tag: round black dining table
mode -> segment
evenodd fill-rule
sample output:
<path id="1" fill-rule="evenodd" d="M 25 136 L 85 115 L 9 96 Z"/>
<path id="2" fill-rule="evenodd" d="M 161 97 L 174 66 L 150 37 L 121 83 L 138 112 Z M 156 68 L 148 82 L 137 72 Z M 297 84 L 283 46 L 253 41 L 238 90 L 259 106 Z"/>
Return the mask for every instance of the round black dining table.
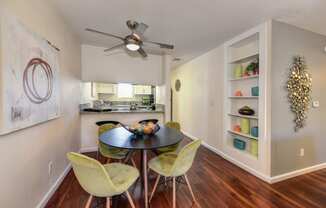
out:
<path id="1" fill-rule="evenodd" d="M 148 208 L 149 205 L 148 200 L 148 187 L 147 164 L 147 151 L 170 146 L 179 143 L 185 136 L 179 131 L 175 129 L 167 127 L 162 126 L 156 134 L 152 135 L 136 136 L 131 133 L 124 128 L 120 127 L 110 130 L 104 133 L 100 137 L 100 141 L 105 144 L 109 146 L 118 148 L 127 149 L 131 150 L 132 152 L 136 150 L 140 150 L 142 159 L 141 162 L 141 167 L 143 180 L 144 190 L 144 203 L 145 203 L 144 207 Z"/>

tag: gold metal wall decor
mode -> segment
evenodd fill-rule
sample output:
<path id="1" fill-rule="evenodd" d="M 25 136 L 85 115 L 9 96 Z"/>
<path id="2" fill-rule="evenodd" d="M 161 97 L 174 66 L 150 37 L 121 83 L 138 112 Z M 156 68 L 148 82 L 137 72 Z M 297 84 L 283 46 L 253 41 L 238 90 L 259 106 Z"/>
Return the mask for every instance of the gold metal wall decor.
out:
<path id="1" fill-rule="evenodd" d="M 287 83 L 288 96 L 290 104 L 290 109 L 295 115 L 295 120 L 294 118 L 295 126 L 294 131 L 298 131 L 299 129 L 304 127 L 307 116 L 307 111 L 308 111 L 311 99 L 312 84 L 312 80 L 311 76 L 307 71 L 307 66 L 304 57 L 300 56 L 295 56 L 292 64 L 290 68 L 290 72 L 289 77 Z"/>

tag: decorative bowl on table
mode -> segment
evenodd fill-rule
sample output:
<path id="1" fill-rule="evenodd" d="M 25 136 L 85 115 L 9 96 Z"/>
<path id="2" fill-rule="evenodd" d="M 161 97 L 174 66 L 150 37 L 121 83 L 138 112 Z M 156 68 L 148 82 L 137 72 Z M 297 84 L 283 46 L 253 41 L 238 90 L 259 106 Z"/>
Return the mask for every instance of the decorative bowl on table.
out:
<path id="1" fill-rule="evenodd" d="M 128 126 L 121 124 L 123 128 L 124 128 L 128 131 L 137 136 L 150 135 L 154 135 L 160 128 L 156 121 L 155 124 L 153 121 L 147 120 L 146 121 L 142 121 L 132 125 Z"/>

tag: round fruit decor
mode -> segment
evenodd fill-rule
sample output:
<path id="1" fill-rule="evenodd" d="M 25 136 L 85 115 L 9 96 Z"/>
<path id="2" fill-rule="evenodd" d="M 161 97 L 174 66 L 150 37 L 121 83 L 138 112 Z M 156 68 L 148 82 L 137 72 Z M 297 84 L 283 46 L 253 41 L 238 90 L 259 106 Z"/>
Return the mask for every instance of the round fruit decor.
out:
<path id="1" fill-rule="evenodd" d="M 153 135 L 154 134 L 160 129 L 159 125 L 154 123 L 150 121 L 148 122 L 146 122 L 136 123 L 130 126 L 126 126 L 122 124 L 122 128 L 123 127 L 127 130 L 133 134 L 137 136 L 149 135 Z"/>

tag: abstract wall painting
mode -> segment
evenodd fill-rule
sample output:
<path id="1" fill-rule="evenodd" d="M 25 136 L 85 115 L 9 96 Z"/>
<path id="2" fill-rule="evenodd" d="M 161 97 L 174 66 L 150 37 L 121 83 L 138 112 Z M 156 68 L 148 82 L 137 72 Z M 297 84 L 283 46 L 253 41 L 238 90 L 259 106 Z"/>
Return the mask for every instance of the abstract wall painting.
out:
<path id="1" fill-rule="evenodd" d="M 56 118 L 60 117 L 60 100 L 59 77 L 59 52 L 54 48 L 44 39 L 30 31 L 11 14 L 3 12 L 1 16 L 0 51 L 0 68 L 0 134 L 5 134 L 28 127 Z"/>

